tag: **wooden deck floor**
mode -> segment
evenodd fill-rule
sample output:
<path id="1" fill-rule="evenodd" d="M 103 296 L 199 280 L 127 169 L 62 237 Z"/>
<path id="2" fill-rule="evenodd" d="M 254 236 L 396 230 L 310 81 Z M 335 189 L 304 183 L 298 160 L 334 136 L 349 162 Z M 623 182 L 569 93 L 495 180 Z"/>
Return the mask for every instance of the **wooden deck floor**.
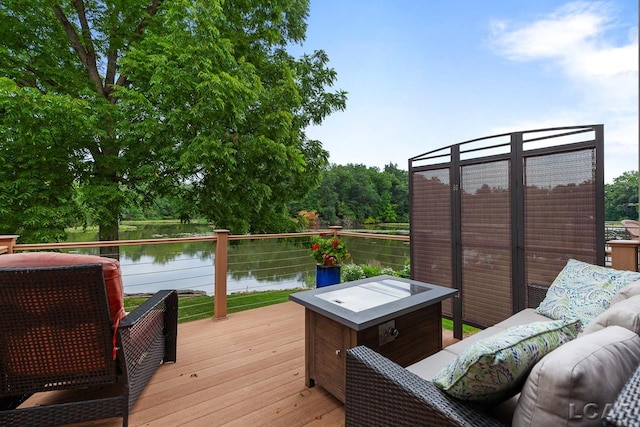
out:
<path id="1" fill-rule="evenodd" d="M 129 419 L 129 426 L 344 426 L 344 405 L 319 386 L 307 388 L 304 382 L 304 308 L 292 301 L 272 306 L 231 314 L 226 321 L 203 320 L 179 324 L 177 363 L 161 365 L 133 409 Z M 108 419 L 89 424 L 108 427 L 121 425 L 121 419 Z M 448 345 L 454 338 L 445 330 L 444 344 Z"/>

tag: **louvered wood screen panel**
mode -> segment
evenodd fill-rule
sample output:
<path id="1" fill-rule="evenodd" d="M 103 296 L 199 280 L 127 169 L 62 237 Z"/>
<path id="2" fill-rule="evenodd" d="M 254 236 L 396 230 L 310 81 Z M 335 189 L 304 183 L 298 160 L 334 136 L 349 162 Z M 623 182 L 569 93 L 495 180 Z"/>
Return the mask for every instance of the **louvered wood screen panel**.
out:
<path id="1" fill-rule="evenodd" d="M 525 257 L 526 261 L 525 282 L 549 285 L 565 265 L 569 257 L 591 263 L 597 263 L 596 208 L 596 157 L 595 149 L 584 150 L 525 158 L 524 177 L 525 219 Z"/>
<path id="2" fill-rule="evenodd" d="M 512 260 L 511 241 L 511 217 L 509 185 L 509 161 L 499 161 L 461 167 L 461 235 L 463 320 L 487 326 L 492 325 L 510 316 L 512 309 L 512 297 L 511 264 Z"/>
<path id="3" fill-rule="evenodd" d="M 419 172 L 411 174 L 412 184 L 411 243 L 411 266 L 414 279 L 446 287 L 452 287 L 452 265 L 451 256 L 452 250 L 451 227 L 451 192 L 449 178 L 449 169 L 439 169 L 426 172 Z M 452 315 L 452 306 L 451 299 L 447 299 L 442 303 L 443 314 Z"/>

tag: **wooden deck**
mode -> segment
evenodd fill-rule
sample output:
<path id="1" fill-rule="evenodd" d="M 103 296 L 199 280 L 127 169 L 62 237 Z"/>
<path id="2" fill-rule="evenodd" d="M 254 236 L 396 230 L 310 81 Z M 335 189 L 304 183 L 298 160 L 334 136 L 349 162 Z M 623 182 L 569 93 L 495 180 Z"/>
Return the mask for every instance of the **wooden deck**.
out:
<path id="1" fill-rule="evenodd" d="M 130 426 L 329 426 L 342 426 L 345 422 L 343 404 L 319 386 L 307 388 L 304 383 L 304 307 L 292 302 L 231 314 L 226 321 L 203 320 L 179 324 L 177 363 L 161 366 L 132 410 L 129 419 Z M 121 419 L 114 418 L 84 425 L 121 426 Z M 449 331 L 444 331 L 444 346 L 454 341 Z"/>

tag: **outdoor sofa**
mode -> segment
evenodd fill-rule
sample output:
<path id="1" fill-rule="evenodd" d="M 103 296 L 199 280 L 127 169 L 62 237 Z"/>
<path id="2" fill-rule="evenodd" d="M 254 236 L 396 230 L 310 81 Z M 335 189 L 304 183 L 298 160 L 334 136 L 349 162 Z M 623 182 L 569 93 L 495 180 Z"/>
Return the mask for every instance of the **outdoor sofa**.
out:
<path id="1" fill-rule="evenodd" d="M 347 350 L 346 393 L 345 413 L 347 426 L 505 426 L 582 426 L 603 425 L 640 426 L 640 273 L 612 269 L 570 260 L 549 288 L 533 285 L 529 287 L 529 307 L 499 323 L 460 341 L 423 360 L 403 368 L 363 345 Z"/>
<path id="2" fill-rule="evenodd" d="M 159 291 L 130 313 L 124 312 L 123 289 L 120 266 L 117 260 L 100 256 L 45 252 L 0 255 L 0 351 L 0 426 L 50 426 L 122 416 L 123 426 L 128 424 L 128 413 L 161 363 L 176 362 L 177 314 L 178 298 L 175 290 Z M 30 396 L 42 392 L 36 405 L 27 403 Z"/>

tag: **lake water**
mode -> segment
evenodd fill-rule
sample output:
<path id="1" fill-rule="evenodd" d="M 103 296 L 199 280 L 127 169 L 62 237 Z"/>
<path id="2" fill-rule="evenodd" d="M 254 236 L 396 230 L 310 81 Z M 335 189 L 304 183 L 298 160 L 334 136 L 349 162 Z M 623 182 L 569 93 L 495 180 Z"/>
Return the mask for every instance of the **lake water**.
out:
<path id="1" fill-rule="evenodd" d="M 183 242 L 167 244 L 120 246 L 120 260 L 126 294 L 151 293 L 161 289 L 170 289 L 204 291 L 211 296 L 213 292 L 214 256 L 215 242 Z M 274 239 L 230 241 L 228 249 L 228 293 L 298 288 L 313 285 L 315 281 L 315 263 L 310 254 L 308 238 Z M 391 240 L 343 237 L 350 250 L 353 262 L 359 264 L 373 262 L 399 270 L 403 267 L 405 260 L 409 258 L 409 243 Z M 120 232 L 120 240 L 126 240 L 214 235 L 213 230 L 209 226 L 201 224 L 142 224 L 134 227 L 124 226 Z M 70 233 L 69 242 L 97 241 L 97 232 Z M 79 248 L 73 252 L 98 254 L 98 248 Z"/>

